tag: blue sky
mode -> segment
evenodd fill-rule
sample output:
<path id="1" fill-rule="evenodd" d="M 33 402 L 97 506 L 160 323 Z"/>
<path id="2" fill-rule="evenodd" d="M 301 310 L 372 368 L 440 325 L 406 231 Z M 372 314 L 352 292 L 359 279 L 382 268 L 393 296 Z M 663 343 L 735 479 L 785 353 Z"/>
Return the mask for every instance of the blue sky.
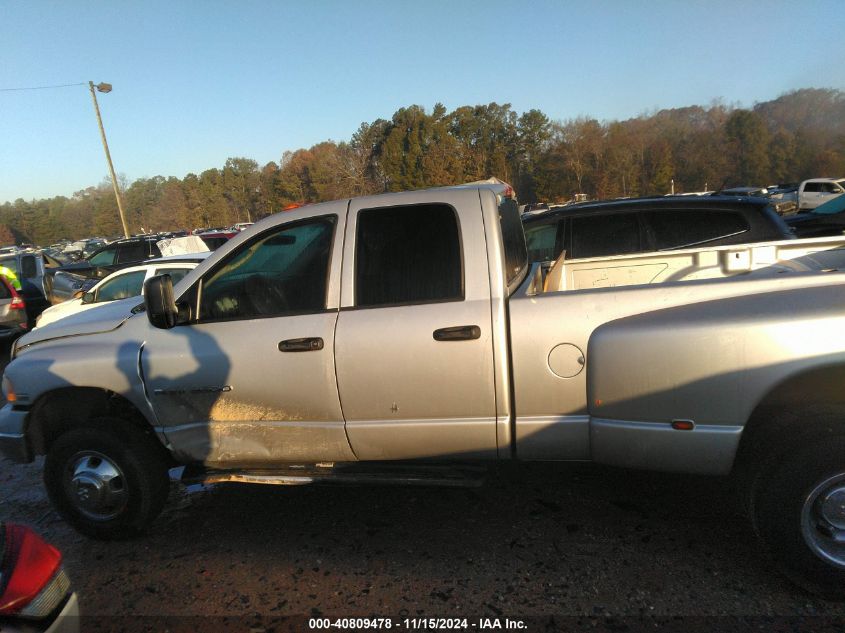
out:
<path id="1" fill-rule="evenodd" d="M 101 182 L 108 175 L 87 85 L 52 90 L 10 91 L 2 89 L 93 81 L 113 83 L 114 92 L 98 96 L 116 169 L 130 180 L 158 175 L 177 176 L 221 166 L 231 155 L 278 162 L 284 151 L 307 147 L 326 139 L 347 140 L 362 122 L 389 117 L 400 107 L 418 103 L 429 110 L 439 100 L 448 108 L 489 102 L 510 103 L 518 113 L 537 107 L 555 120 L 587 115 L 603 120 L 628 118 L 657 109 L 722 102 L 747 106 L 802 87 L 845 88 L 845 17 L 841 1 L 616 1 L 568 2 L 376 1 L 173 1 L 0 1 L 0 201 L 61 196 Z"/>

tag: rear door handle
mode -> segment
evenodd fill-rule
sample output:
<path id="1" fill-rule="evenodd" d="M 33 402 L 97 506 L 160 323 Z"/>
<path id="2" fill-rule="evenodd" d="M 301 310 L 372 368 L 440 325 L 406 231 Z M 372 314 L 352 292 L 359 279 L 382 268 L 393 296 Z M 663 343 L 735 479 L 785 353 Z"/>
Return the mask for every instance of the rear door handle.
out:
<path id="1" fill-rule="evenodd" d="M 433 332 L 433 338 L 437 341 L 454 341 L 479 339 L 481 334 L 480 327 L 475 325 L 469 325 L 465 326 L 458 326 L 442 328 L 438 329 Z"/>
<path id="2" fill-rule="evenodd" d="M 302 352 L 323 350 L 324 342 L 322 338 L 318 337 L 314 337 L 312 338 L 305 338 L 289 339 L 279 342 L 278 347 L 279 351 L 284 352 Z"/>

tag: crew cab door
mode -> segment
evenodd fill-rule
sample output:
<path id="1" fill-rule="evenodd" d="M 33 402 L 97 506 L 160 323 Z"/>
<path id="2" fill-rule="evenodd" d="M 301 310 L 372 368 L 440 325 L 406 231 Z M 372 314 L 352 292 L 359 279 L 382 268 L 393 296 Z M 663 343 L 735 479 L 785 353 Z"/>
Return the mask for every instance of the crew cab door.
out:
<path id="1" fill-rule="evenodd" d="M 142 352 L 142 367 L 147 393 L 163 431 L 179 460 L 224 466 L 275 466 L 285 462 L 346 461 L 355 460 L 346 438 L 336 383 L 333 350 L 339 295 L 340 261 L 346 203 L 324 206 L 329 212 L 313 218 L 305 211 L 289 213 L 290 220 L 258 231 L 230 251 L 208 270 L 179 298 L 179 303 L 192 309 L 191 321 L 166 330 L 151 327 Z"/>
<path id="2" fill-rule="evenodd" d="M 820 206 L 841 195 L 845 192 L 839 184 L 835 182 L 822 183 L 821 191 L 819 195 L 818 204 L 815 206 Z"/>
<path id="3" fill-rule="evenodd" d="M 405 193 L 400 201 L 389 196 L 351 200 L 345 239 L 341 305 L 335 343 L 338 384 L 350 445 L 359 459 L 378 460 L 442 457 L 447 458 L 496 457 L 496 414 L 490 286 L 483 221 L 478 190 L 445 193 L 441 201 L 432 202 L 433 191 L 420 195 L 418 203 Z"/>
<path id="4" fill-rule="evenodd" d="M 800 186 L 798 199 L 800 209 L 813 209 L 820 205 L 821 201 L 822 183 L 818 182 L 805 182 Z"/>

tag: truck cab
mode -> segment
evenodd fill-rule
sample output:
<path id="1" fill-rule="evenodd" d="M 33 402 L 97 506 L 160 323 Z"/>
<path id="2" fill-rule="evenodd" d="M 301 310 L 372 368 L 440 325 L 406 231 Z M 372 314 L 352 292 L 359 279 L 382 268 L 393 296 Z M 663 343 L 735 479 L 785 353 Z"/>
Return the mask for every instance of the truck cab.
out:
<path id="1" fill-rule="evenodd" d="M 802 182 L 799 187 L 798 194 L 798 203 L 799 211 L 806 211 L 811 210 L 845 193 L 845 178 L 836 179 L 826 178 L 814 178 Z"/>

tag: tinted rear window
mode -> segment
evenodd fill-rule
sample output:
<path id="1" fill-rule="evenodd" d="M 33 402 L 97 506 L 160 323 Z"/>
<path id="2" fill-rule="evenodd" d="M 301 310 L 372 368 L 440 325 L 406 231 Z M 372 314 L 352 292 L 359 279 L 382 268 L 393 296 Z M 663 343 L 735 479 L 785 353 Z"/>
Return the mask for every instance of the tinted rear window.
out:
<path id="1" fill-rule="evenodd" d="M 585 258 L 628 254 L 642 251 L 639 234 L 639 223 L 636 215 L 631 213 L 617 214 L 596 215 L 572 218 L 571 258 Z"/>
<path id="2" fill-rule="evenodd" d="M 148 258 L 147 244 L 144 242 L 130 242 L 119 245 L 116 263 L 123 263 L 140 261 Z"/>
<path id="3" fill-rule="evenodd" d="M 653 211 L 644 214 L 644 218 L 650 228 L 656 250 L 683 248 L 727 238 L 747 232 L 750 228 L 746 219 L 740 214 L 728 211 L 689 210 L 679 211 Z"/>
<path id="4" fill-rule="evenodd" d="M 454 208 L 441 204 L 363 210 L 358 214 L 356 243 L 355 276 L 356 306 L 370 306 L 456 300 L 463 299 L 463 273 L 458 221 Z"/>

